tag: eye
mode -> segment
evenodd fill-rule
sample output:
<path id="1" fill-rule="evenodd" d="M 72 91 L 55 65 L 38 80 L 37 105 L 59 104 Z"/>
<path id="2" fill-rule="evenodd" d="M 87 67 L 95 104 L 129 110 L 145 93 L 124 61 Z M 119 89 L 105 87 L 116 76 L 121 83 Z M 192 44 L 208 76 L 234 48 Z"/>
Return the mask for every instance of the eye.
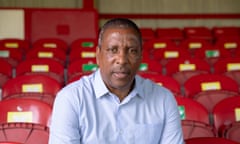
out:
<path id="1" fill-rule="evenodd" d="M 112 48 L 108 48 L 107 51 L 108 52 L 114 54 L 118 52 L 118 48 L 116 47 L 110 47 Z"/>
<path id="2" fill-rule="evenodd" d="M 134 48 L 130 48 L 129 51 L 130 55 L 131 54 L 137 55 L 138 53 L 138 49 Z"/>

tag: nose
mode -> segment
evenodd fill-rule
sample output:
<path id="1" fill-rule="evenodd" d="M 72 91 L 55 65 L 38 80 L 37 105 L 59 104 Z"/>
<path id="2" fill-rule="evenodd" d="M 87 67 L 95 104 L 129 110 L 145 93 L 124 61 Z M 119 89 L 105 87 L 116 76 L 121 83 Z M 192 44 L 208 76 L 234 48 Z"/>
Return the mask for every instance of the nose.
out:
<path id="1" fill-rule="evenodd" d="M 122 51 L 118 53 L 117 58 L 117 64 L 121 64 L 122 65 L 126 64 L 128 61 L 128 57 L 127 53 L 126 53 L 123 51 Z"/>

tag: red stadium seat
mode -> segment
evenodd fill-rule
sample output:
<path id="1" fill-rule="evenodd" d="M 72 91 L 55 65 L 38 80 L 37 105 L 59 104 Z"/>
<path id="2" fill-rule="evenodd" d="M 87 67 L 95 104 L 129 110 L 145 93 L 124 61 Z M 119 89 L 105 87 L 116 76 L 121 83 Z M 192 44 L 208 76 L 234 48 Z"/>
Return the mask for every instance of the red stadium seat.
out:
<path id="1" fill-rule="evenodd" d="M 22 144 L 24 143 L 14 142 L 0 142 L 0 144 Z"/>
<path id="2" fill-rule="evenodd" d="M 44 75 L 23 75 L 9 80 L 3 85 L 2 90 L 2 98 L 3 100 L 15 98 L 28 98 L 41 100 L 47 103 L 52 104 L 58 91 L 62 88 L 60 83 L 58 82 L 54 79 Z"/>
<path id="3" fill-rule="evenodd" d="M 88 38 L 89 39 L 85 38 L 79 38 L 81 39 L 77 39 L 71 43 L 70 48 L 70 50 L 79 49 L 86 49 L 84 48 L 89 49 L 96 49 L 98 42 L 98 40 L 97 39 L 93 39 L 92 37 L 92 39 Z"/>
<path id="4" fill-rule="evenodd" d="M 226 37 L 228 36 L 220 38 L 215 42 L 214 46 L 219 49 L 224 49 L 230 52 L 232 58 L 233 57 L 236 57 L 240 56 L 235 53 L 240 49 L 240 34 L 239 37 L 235 38 L 237 37 Z"/>
<path id="5" fill-rule="evenodd" d="M 222 138 L 214 137 L 203 137 L 201 138 L 193 138 L 185 140 L 185 144 L 238 144 L 238 143 L 231 140 Z"/>
<path id="6" fill-rule="evenodd" d="M 156 38 L 154 39 L 152 39 L 148 41 L 143 44 L 143 49 L 150 52 L 154 51 L 158 49 L 167 49 L 176 48 L 176 44 L 172 41 L 168 39 Z"/>
<path id="7" fill-rule="evenodd" d="M 240 38 L 240 31 L 238 27 L 230 26 L 220 26 L 216 27 L 213 27 L 212 29 L 213 35 L 216 40 L 224 38 Z"/>
<path id="8" fill-rule="evenodd" d="M 92 73 L 93 71 L 97 70 L 98 66 L 96 62 L 96 59 L 94 58 L 87 58 L 89 59 L 85 58 L 87 59 L 81 59 L 74 61 L 71 63 L 69 65 L 67 69 L 67 77 L 68 81 L 74 81 L 70 79 L 76 79 L 73 77 L 78 77 L 84 75 Z"/>
<path id="9" fill-rule="evenodd" d="M 183 49 L 187 49 L 192 57 L 194 57 L 195 53 L 196 50 L 199 49 L 209 48 L 213 47 L 213 44 L 208 41 L 204 39 L 196 38 L 187 38 L 183 40 L 182 40 L 180 44 L 179 43 L 179 48 Z"/>
<path id="10" fill-rule="evenodd" d="M 239 137 L 240 129 L 240 121 L 235 122 L 231 123 L 228 127 L 225 127 L 223 134 L 223 135 L 225 138 L 233 140 L 239 143 L 240 143 Z"/>
<path id="11" fill-rule="evenodd" d="M 0 40 L 0 47 L 8 48 L 13 49 L 18 49 L 23 52 L 25 52 L 29 50 L 30 48 L 30 43 L 26 40 L 11 38 L 8 38 Z"/>
<path id="12" fill-rule="evenodd" d="M 213 66 L 215 75 L 216 74 L 223 74 L 230 77 L 231 78 L 238 82 L 238 83 L 240 87 L 240 58 L 234 57 L 235 58 L 231 58 L 219 59 Z"/>
<path id="13" fill-rule="evenodd" d="M 177 44 L 178 44 L 184 39 L 184 35 L 182 29 L 176 27 L 173 27 L 169 28 L 156 28 L 156 37 L 159 38 L 168 39 L 173 41 Z"/>
<path id="14" fill-rule="evenodd" d="M 0 46 L 0 57 L 1 59 L 5 59 L 8 63 L 12 65 L 13 69 L 14 68 L 18 65 L 19 61 L 20 63 L 23 59 L 23 54 L 21 50 L 17 49 L 1 48 Z"/>
<path id="15" fill-rule="evenodd" d="M 175 79 L 182 85 L 191 77 L 196 75 L 203 74 L 211 73 L 211 69 L 209 64 L 205 61 L 200 59 L 192 58 L 181 58 L 177 59 L 174 59 L 170 61 L 165 65 L 166 71 L 166 75 L 171 76 Z"/>
<path id="16" fill-rule="evenodd" d="M 0 142 L 0 144 L 44 144 L 48 144 L 49 134 L 49 129 L 47 126 L 31 123 L 4 123 L 0 124 L 0 140 L 2 143 Z M 15 142 L 12 142 L 13 141 Z"/>
<path id="17" fill-rule="evenodd" d="M 21 64 L 20 62 L 16 68 L 16 76 L 25 75 L 36 75 L 41 74 L 46 75 L 52 78 L 53 78 L 63 85 L 65 84 L 64 77 L 64 68 L 62 64 L 52 59 L 44 59 L 36 58 L 34 59 L 22 61 Z"/>
<path id="18" fill-rule="evenodd" d="M 191 98 L 192 98 L 200 103 L 206 107 L 209 112 L 212 112 L 213 107 L 220 101 L 226 98 L 237 95 L 239 94 L 239 90 L 237 82 L 227 76 L 214 74 L 199 74 L 201 75 L 194 76 L 190 78 L 185 82 L 184 87 L 185 96 Z"/>
<path id="19" fill-rule="evenodd" d="M 50 126 L 50 124 L 52 108 L 49 104 L 43 102 L 43 101 L 32 99 L 19 99 L 15 98 L 17 99 L 2 100 L 0 103 L 0 112 L 1 116 L 0 119 L 0 123 L 31 123 L 38 124 L 46 126 Z"/>
<path id="20" fill-rule="evenodd" d="M 146 42 L 147 41 L 155 38 L 155 32 L 152 28 L 142 27 L 140 29 L 142 36 L 143 42 Z"/>
<path id="21" fill-rule="evenodd" d="M 198 26 L 194 27 L 190 26 L 188 27 L 184 27 L 183 29 L 184 35 L 185 33 L 186 38 L 193 38 L 204 39 L 210 41 L 210 42 L 213 41 L 213 36 L 211 30 L 209 28 L 201 26 Z"/>
<path id="22" fill-rule="evenodd" d="M 156 60 L 160 61 L 160 62 L 162 66 L 166 66 L 167 63 L 171 60 L 183 58 L 190 58 L 190 55 L 186 49 L 172 48 L 166 48 L 164 49 L 158 49 L 154 50 L 153 54 L 154 60 Z"/>
<path id="23" fill-rule="evenodd" d="M 39 39 L 34 42 L 32 47 L 35 48 L 53 49 L 60 49 L 64 51 L 65 52 L 69 51 L 68 50 L 68 46 L 66 42 L 64 40 L 56 38 L 42 38 L 40 39 Z"/>
<path id="24" fill-rule="evenodd" d="M 195 53 L 194 57 L 196 58 L 203 59 L 209 63 L 210 65 L 211 66 L 215 64 L 219 59 L 231 57 L 231 55 L 230 51 L 229 51 L 225 49 L 220 49 L 216 47 L 205 47 L 207 48 L 200 49 L 196 49 L 194 53 Z"/>
<path id="25" fill-rule="evenodd" d="M 96 59 L 96 49 L 95 47 L 93 48 L 76 48 L 71 50 L 69 56 L 69 63 L 73 63 L 71 62 L 81 59 Z"/>
<path id="26" fill-rule="evenodd" d="M 162 74 L 162 66 L 158 61 L 149 59 L 143 59 L 140 65 L 139 70 L 141 72 L 155 73 Z"/>
<path id="27" fill-rule="evenodd" d="M 12 69 L 13 71 L 11 64 L 10 64 L 6 61 L 4 59 L 0 59 L 0 68 L 1 66 L 0 73 L 0 89 L 4 84 L 5 82 L 12 78 Z"/>
<path id="28" fill-rule="evenodd" d="M 220 136 L 232 139 L 237 141 L 240 142 L 239 136 L 240 128 L 240 124 L 236 122 L 240 122 L 240 95 L 228 98 L 227 98 L 217 103 L 213 109 L 213 115 L 214 125 L 218 131 Z M 233 133 L 237 133 L 237 135 L 235 134 Z"/>
<path id="29" fill-rule="evenodd" d="M 64 52 L 64 51 L 60 49 L 55 49 L 54 47 L 54 49 L 38 48 L 34 48 L 30 50 L 26 53 L 26 60 L 30 60 L 38 58 L 41 59 L 53 59 L 59 62 L 64 66 L 66 64 L 67 56 L 66 52 Z"/>
<path id="30" fill-rule="evenodd" d="M 214 128 L 210 125 L 209 114 L 205 107 L 192 99 L 187 98 L 183 97 L 175 97 L 178 104 L 179 111 L 181 118 L 182 122 L 182 126 L 184 137 L 184 139 L 187 139 L 195 137 L 214 137 L 216 136 L 216 132 Z"/>

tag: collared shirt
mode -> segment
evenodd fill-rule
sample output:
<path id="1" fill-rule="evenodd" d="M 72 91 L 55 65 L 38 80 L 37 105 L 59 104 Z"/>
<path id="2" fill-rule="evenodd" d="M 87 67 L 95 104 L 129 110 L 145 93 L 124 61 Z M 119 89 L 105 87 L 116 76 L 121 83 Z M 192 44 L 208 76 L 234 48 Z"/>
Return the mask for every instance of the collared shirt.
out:
<path id="1" fill-rule="evenodd" d="M 79 80 L 68 85 L 59 92 L 55 100 L 52 117 L 52 122 L 50 128 L 50 133 L 49 144 L 183 144 L 183 139 L 181 126 L 181 122 L 177 105 L 173 95 L 172 95 L 170 91 L 156 84 L 149 80 L 144 79 L 139 76 L 135 76 L 135 85 L 133 89 L 125 99 L 120 102 L 117 96 L 110 92 L 105 85 L 100 75 L 100 71 L 98 70 L 89 76 L 84 76 Z"/>

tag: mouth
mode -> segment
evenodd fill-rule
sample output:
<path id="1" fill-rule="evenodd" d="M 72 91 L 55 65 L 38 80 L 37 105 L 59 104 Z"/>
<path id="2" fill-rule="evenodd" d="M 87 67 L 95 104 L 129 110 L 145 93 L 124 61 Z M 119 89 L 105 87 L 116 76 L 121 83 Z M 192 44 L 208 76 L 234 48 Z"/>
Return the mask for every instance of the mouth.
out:
<path id="1" fill-rule="evenodd" d="M 130 74 L 130 72 L 121 71 L 119 72 L 115 72 L 113 73 L 114 77 L 119 78 L 117 79 L 122 79 L 127 78 Z"/>

